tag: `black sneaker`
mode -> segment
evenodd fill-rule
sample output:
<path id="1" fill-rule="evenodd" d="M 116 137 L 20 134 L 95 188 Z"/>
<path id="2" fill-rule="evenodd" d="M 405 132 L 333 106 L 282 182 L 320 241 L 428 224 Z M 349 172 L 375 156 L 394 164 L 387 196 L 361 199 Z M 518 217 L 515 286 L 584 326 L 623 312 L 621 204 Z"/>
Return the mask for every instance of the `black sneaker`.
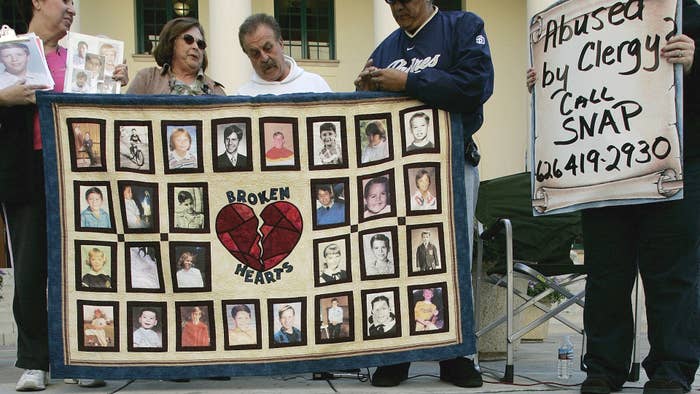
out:
<path id="1" fill-rule="evenodd" d="M 617 390 L 613 390 L 607 380 L 603 378 L 599 377 L 592 377 L 588 376 L 583 382 L 581 386 L 581 394 L 608 394 L 614 391 L 619 391 Z"/>
<path id="2" fill-rule="evenodd" d="M 484 384 L 480 373 L 475 366 L 473 360 L 463 357 L 459 357 L 454 359 L 440 361 L 440 379 L 460 387 L 471 388 L 480 387 Z"/>
<path id="3" fill-rule="evenodd" d="M 408 378 L 408 374 L 410 367 L 410 363 L 401 363 L 401 364 L 382 366 L 378 367 L 372 376 L 371 383 L 373 386 L 380 387 L 391 387 L 398 386 L 400 383 Z"/>
<path id="4" fill-rule="evenodd" d="M 682 394 L 687 392 L 683 386 L 679 383 L 674 381 L 659 380 L 653 379 L 645 383 L 643 391 L 643 394 Z"/>

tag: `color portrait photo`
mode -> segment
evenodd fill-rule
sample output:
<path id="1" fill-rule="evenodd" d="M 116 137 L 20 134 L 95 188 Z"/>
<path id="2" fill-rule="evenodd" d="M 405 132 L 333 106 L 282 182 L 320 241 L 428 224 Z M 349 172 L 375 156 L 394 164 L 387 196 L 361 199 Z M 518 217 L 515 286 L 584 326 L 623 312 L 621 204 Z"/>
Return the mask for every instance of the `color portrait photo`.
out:
<path id="1" fill-rule="evenodd" d="M 79 253 L 79 267 L 76 267 L 79 278 L 79 284 L 78 289 L 82 290 L 101 291 L 116 291 L 117 287 L 116 278 L 116 263 L 115 259 L 116 253 L 115 249 L 117 245 L 103 242 L 86 242 L 76 242 L 76 253 Z"/>
<path id="2" fill-rule="evenodd" d="M 208 244 L 189 242 L 171 242 L 170 247 L 171 269 L 174 291 L 183 292 L 211 291 L 211 271 L 210 250 Z"/>
<path id="3" fill-rule="evenodd" d="M 118 351 L 118 322 L 115 314 L 119 308 L 115 307 L 116 303 L 104 302 L 98 302 L 78 301 L 78 317 L 80 324 L 79 339 L 78 346 L 80 350 L 101 351 Z"/>
<path id="4" fill-rule="evenodd" d="M 307 344 L 306 333 L 306 304 L 299 299 L 281 300 L 268 300 L 268 307 L 270 314 L 269 328 L 271 329 L 271 338 L 270 347 L 300 346 Z"/>
<path id="5" fill-rule="evenodd" d="M 104 163 L 102 155 L 104 151 L 104 143 L 103 139 L 104 121 L 97 121 L 93 122 L 87 121 L 76 121 L 69 122 L 69 126 L 72 131 L 72 136 L 71 145 L 73 150 L 72 155 L 74 158 L 74 166 L 79 169 L 104 168 Z"/>
<path id="6" fill-rule="evenodd" d="M 341 342 L 353 340 L 352 336 L 354 335 L 352 309 L 353 311 L 352 296 L 349 292 L 335 295 L 319 296 L 316 299 L 319 332 L 317 336 L 318 342 L 323 343 Z"/>
<path id="7" fill-rule="evenodd" d="M 226 343 L 227 348 L 236 349 L 249 349 L 261 347 L 260 338 L 260 317 L 259 302 L 256 300 L 242 300 L 238 302 L 234 301 L 224 301 L 224 306 L 225 322 L 227 330 Z"/>
<path id="8" fill-rule="evenodd" d="M 412 335 L 416 335 L 447 331 L 449 329 L 446 311 L 446 304 L 445 283 L 439 283 L 437 284 L 414 286 L 409 286 L 409 294 L 411 310 L 410 314 L 413 319 L 410 330 Z"/>
<path id="9" fill-rule="evenodd" d="M 284 170 L 297 170 L 300 168 L 298 143 L 297 126 L 296 119 L 292 122 L 267 121 L 261 118 L 260 123 L 260 128 L 262 135 L 261 149 L 263 158 L 262 163 L 263 170 L 267 169 Z"/>
<path id="10" fill-rule="evenodd" d="M 54 82 L 49 71 L 45 58 L 43 55 L 43 49 L 39 47 L 33 33 L 30 37 L 11 42 L 6 42 L 0 43 L 0 89 L 3 89 L 22 81 L 29 85 L 41 85 L 45 86 L 49 89 L 53 88 Z"/>
<path id="11" fill-rule="evenodd" d="M 167 332 L 166 303 L 153 303 L 129 302 L 127 305 L 127 314 L 129 317 L 129 331 L 130 335 L 129 348 L 130 351 L 165 351 L 167 347 Z"/>
<path id="12" fill-rule="evenodd" d="M 183 122 L 172 122 L 162 121 L 162 132 L 166 142 L 163 146 L 166 173 L 185 173 L 200 172 L 202 168 L 201 121 Z"/>
<path id="13" fill-rule="evenodd" d="M 178 335 L 177 350 L 209 350 L 214 348 L 215 344 L 213 326 L 213 304 L 209 301 L 200 303 L 194 301 L 190 302 L 176 302 L 177 317 L 178 325 Z"/>
<path id="14" fill-rule="evenodd" d="M 112 206 L 110 199 L 110 185 L 102 183 L 80 184 L 76 183 L 74 188 L 75 190 L 75 204 L 79 213 L 77 220 L 77 228 L 84 231 L 107 232 L 114 232 L 114 222 Z"/>

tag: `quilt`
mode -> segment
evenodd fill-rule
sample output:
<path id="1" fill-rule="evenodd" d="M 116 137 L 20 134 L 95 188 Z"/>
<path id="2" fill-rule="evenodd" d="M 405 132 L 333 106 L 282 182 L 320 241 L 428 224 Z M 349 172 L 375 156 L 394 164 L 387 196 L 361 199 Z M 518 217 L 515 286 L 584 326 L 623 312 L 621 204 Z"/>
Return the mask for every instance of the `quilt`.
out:
<path id="1" fill-rule="evenodd" d="M 52 377 L 151 378 L 263 375 L 365 367 L 409 361 L 441 359 L 474 353 L 469 246 L 465 209 L 463 136 L 459 117 L 405 97 L 373 93 L 288 95 L 280 97 L 203 97 L 80 95 L 40 93 L 38 97 L 43 142 L 48 216 L 50 349 Z"/>

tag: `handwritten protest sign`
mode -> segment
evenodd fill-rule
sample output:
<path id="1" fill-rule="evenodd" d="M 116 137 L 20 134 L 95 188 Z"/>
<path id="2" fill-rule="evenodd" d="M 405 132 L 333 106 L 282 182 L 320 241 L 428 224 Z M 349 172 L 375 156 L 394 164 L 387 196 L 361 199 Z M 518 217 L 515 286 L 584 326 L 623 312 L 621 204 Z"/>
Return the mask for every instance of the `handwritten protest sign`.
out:
<path id="1" fill-rule="evenodd" d="M 661 49 L 676 29 L 677 1 L 669 0 L 612 0 L 568 1 L 558 3 L 533 17 L 530 32 L 531 55 L 538 79 L 534 90 L 532 148 L 532 203 L 535 214 L 563 212 L 589 207 L 650 202 L 682 198 L 682 161 L 681 128 L 677 121 L 680 105 L 680 81 L 674 74 L 673 66 L 660 57 Z"/>

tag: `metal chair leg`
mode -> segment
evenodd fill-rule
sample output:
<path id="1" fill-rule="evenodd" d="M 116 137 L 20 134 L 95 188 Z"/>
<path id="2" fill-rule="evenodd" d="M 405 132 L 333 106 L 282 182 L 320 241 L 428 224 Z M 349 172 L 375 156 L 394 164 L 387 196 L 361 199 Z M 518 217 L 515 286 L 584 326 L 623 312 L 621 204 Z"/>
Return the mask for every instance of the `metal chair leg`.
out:
<path id="1" fill-rule="evenodd" d="M 509 219 L 501 219 L 506 231 L 506 243 L 507 265 L 507 269 L 506 273 L 507 277 L 507 296 L 506 300 L 507 316 L 507 360 L 505 372 L 502 382 L 513 383 L 514 377 L 513 333 L 514 331 L 513 317 L 514 299 L 513 256 L 512 226 Z"/>

